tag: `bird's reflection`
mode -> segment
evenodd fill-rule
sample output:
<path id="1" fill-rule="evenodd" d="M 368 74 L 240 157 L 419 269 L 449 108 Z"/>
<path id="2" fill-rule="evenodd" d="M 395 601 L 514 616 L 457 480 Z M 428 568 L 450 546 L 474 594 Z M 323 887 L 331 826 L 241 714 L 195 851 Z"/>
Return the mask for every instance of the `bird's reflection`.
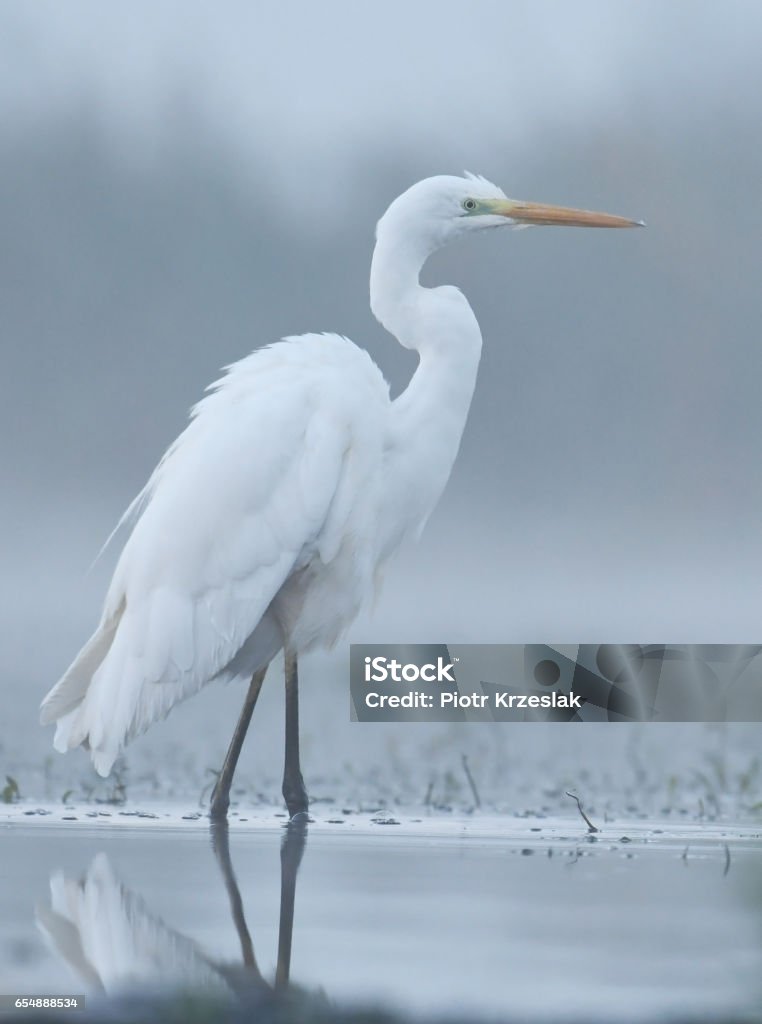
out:
<path id="1" fill-rule="evenodd" d="M 197 943 L 168 926 L 141 897 L 118 882 L 106 854 L 97 855 L 82 879 L 67 878 L 61 870 L 50 876 L 51 902 L 37 907 L 37 922 L 54 950 L 62 957 L 91 992 L 125 995 L 136 990 L 141 992 L 178 990 L 200 992 L 217 997 L 262 998 L 285 990 L 289 982 L 297 872 L 306 846 L 307 824 L 291 821 L 285 831 L 281 845 L 281 891 L 277 965 L 273 982 L 268 982 L 258 966 L 230 853 L 228 826 L 226 821 L 211 827 L 212 848 L 223 879 L 241 949 L 241 963 L 219 961 L 205 953 Z"/>

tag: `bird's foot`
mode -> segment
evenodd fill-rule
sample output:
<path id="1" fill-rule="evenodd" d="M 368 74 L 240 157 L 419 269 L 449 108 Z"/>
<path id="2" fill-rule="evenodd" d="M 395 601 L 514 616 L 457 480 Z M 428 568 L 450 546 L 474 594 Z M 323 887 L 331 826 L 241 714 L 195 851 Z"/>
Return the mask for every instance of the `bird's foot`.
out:
<path id="1" fill-rule="evenodd" d="M 215 786 L 210 800 L 209 817 L 212 822 L 217 822 L 226 821 L 230 802 L 228 793 L 219 791 L 218 786 Z"/>
<path id="2" fill-rule="evenodd" d="M 306 821 L 308 814 L 309 802 L 307 792 L 300 772 L 297 777 L 290 779 L 284 781 L 282 792 L 284 797 L 289 815 L 292 821 L 298 817 L 302 816 Z"/>

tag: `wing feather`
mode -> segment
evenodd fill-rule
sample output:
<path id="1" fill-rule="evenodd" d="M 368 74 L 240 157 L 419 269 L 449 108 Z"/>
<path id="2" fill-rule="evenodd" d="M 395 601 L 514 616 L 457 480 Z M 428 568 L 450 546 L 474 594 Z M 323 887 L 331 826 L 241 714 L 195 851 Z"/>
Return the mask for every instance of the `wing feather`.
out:
<path id="1" fill-rule="evenodd" d="M 192 412 L 192 421 L 163 457 L 141 495 L 142 510 L 125 545 L 106 598 L 102 623 L 113 622 L 117 609 L 122 611 L 109 645 L 90 642 L 98 650 L 107 648 L 78 704 L 60 702 L 66 713 L 58 717 L 57 749 L 68 749 L 88 739 L 97 769 L 106 775 L 124 743 L 234 663 L 288 577 L 318 555 L 329 562 L 337 551 L 351 511 L 351 492 L 358 480 L 347 467 L 370 422 L 377 435 L 381 417 L 369 415 L 369 409 L 382 413 L 389 401 L 387 384 L 367 354 L 345 339 L 332 335 L 308 335 L 275 344 L 233 364 Z M 55 687 L 44 703 L 47 710 L 57 704 Z M 370 448 L 382 450 L 377 436 Z M 272 645 L 273 629 L 267 628 L 268 643 Z"/>

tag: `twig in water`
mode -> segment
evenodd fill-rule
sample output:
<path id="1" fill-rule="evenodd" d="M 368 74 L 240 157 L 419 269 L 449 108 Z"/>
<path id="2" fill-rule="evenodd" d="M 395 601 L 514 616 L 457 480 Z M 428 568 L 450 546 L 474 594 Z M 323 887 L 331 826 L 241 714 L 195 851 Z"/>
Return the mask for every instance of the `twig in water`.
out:
<path id="1" fill-rule="evenodd" d="M 725 856 L 725 865 L 723 873 L 723 877 L 727 876 L 730 868 L 731 862 L 731 856 L 729 847 L 727 843 L 724 844 Z"/>
<path id="2" fill-rule="evenodd" d="M 463 767 L 465 773 L 474 798 L 475 804 L 477 808 L 481 808 L 481 802 L 476 785 L 469 768 L 467 757 L 465 754 L 461 755 Z"/>
<path id="3" fill-rule="evenodd" d="M 597 833 L 601 830 L 594 826 L 583 810 L 580 800 L 575 794 L 565 791 L 565 794 L 576 802 L 580 814 L 587 825 L 589 833 Z"/>

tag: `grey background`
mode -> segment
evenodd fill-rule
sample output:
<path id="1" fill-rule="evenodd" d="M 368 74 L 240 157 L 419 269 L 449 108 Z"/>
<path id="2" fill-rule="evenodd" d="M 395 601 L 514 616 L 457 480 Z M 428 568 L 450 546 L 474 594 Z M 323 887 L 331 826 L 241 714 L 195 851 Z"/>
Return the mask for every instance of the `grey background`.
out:
<path id="1" fill-rule="evenodd" d="M 282 335 L 320 329 L 344 332 L 369 349 L 398 392 L 415 364 L 372 319 L 366 299 L 374 223 L 393 196 L 420 177 L 467 168 L 498 182 L 510 195 L 602 209 L 648 220 L 646 232 L 535 231 L 477 237 L 434 256 L 423 279 L 461 285 L 480 319 L 486 344 L 474 404 L 452 481 L 421 542 L 396 562 L 376 609 L 350 631 L 354 642 L 752 642 L 759 638 L 762 478 L 759 468 L 760 406 L 759 284 L 762 76 L 758 56 L 762 15 L 752 2 L 478 3 L 294 4 L 73 3 L 0 4 L 0 308 L 2 312 L 2 531 L 0 767 L 32 772 L 49 750 L 49 735 L 36 727 L 36 705 L 92 629 L 114 555 L 84 575 L 97 549 L 219 367 Z M 370 771 L 418 793 L 463 745 L 508 795 L 522 763 L 543 764 L 555 779 L 608 765 L 617 779 L 626 770 L 622 734 L 591 728 L 583 745 L 553 729 L 433 727 L 391 736 L 388 727 L 349 725 L 345 645 L 304 665 L 306 769 L 316 788 L 323 772 Z M 215 689 L 185 706 L 138 744 L 131 764 L 193 780 L 220 757 L 242 694 Z M 628 732 L 666 765 L 698 763 L 707 744 L 750 750 L 758 732 Z M 271 679 L 242 768 L 242 778 L 275 779 L 281 754 L 280 687 Z M 84 756 L 72 755 L 55 772 L 84 773 Z"/>

